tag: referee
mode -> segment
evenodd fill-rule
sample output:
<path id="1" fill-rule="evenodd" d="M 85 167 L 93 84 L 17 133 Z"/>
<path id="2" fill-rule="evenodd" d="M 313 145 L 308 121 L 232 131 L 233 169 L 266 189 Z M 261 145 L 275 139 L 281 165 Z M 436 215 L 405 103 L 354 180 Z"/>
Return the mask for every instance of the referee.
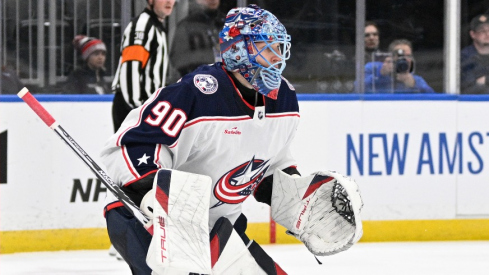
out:
<path id="1" fill-rule="evenodd" d="M 164 19 L 172 13 L 175 0 L 147 0 L 147 7 L 126 26 L 121 43 L 121 55 L 118 67 L 112 85 L 112 89 L 115 94 L 112 108 L 112 112 L 114 131 L 118 130 L 126 116 L 132 109 L 140 106 L 155 91 L 159 88 L 165 85 L 166 77 L 168 66 L 168 52 L 166 32 Z"/>

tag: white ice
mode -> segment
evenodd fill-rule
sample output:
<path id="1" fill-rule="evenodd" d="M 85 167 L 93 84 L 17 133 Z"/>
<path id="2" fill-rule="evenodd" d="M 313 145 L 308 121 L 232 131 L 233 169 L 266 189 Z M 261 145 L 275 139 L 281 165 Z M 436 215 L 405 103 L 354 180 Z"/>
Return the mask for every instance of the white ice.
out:
<path id="1" fill-rule="evenodd" d="M 312 255 L 301 245 L 264 245 L 263 247 L 288 274 L 336 274 L 341 275 L 356 274 L 373 274 L 377 275 L 388 274 L 407 274 L 411 275 L 434 274 L 489 274 L 489 241 L 479 241 L 467 242 L 414 242 L 392 243 L 358 243 L 349 250 L 329 257 L 318 257 L 323 265 L 319 265 Z M 108 255 L 108 250 L 86 250 L 80 251 L 43 252 L 6 254 L 0 255 L 0 275 L 62 275 L 66 274 L 101 275 L 131 275 L 126 263 Z"/>

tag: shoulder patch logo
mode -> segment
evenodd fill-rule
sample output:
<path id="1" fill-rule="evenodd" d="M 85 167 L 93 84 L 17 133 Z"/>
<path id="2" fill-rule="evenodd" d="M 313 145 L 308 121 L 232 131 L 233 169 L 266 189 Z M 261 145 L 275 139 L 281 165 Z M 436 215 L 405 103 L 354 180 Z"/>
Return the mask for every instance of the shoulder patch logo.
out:
<path id="1" fill-rule="evenodd" d="M 217 80 L 214 76 L 206 74 L 198 74 L 194 76 L 194 84 L 202 93 L 207 94 L 212 94 L 216 92 L 218 88 L 218 84 Z"/>

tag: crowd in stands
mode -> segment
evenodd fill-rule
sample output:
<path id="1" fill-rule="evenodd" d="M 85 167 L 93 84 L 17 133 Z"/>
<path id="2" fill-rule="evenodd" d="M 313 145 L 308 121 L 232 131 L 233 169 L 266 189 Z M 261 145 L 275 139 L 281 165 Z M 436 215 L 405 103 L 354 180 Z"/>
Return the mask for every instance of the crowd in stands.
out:
<path id="1" fill-rule="evenodd" d="M 150 87 L 164 86 L 195 70 L 198 66 L 221 61 L 218 36 L 225 16 L 219 7 L 222 3 L 218 0 L 191 0 L 188 15 L 177 23 L 172 39 L 168 38 L 169 32 L 165 20 L 161 21 L 161 32 L 165 38 L 164 53 L 160 56 L 161 64 L 167 64 L 161 80 Z M 364 72 L 364 93 L 443 93 L 439 90 L 435 91 L 427 80 L 417 71 L 414 44 L 408 39 L 397 37 L 389 41 L 382 41 L 382 30 L 375 20 L 365 22 L 364 35 L 365 39 Z M 59 83 L 56 93 L 69 94 L 113 94 L 120 90 L 120 84 L 115 80 L 119 77 L 120 69 L 112 71 L 106 69 L 106 61 L 109 49 L 106 41 L 82 34 L 74 36 L 73 45 L 79 61 L 69 69 L 66 80 Z M 489 94 L 489 14 L 480 14 L 471 19 L 469 32 L 472 44 L 461 49 L 460 59 L 460 94 Z M 0 94 L 14 94 L 22 85 L 22 76 L 18 75 L 19 70 L 8 65 L 2 67 L 2 84 Z M 126 93 L 123 98 L 129 109 L 139 105 L 131 101 L 144 101 L 151 92 L 145 91 L 138 99 Z M 327 55 L 328 59 L 340 63 L 346 60 L 347 54 L 337 50 Z M 356 85 L 348 85 L 341 93 L 357 93 Z M 335 93 L 335 89 L 324 89 L 325 93 Z M 345 66 L 353 75 L 355 70 L 350 66 Z M 382 49 L 381 45 L 388 45 L 387 49 Z M 166 41 L 172 41 L 171 45 L 166 45 Z M 149 0 L 156 3 L 160 0 Z M 116 54 L 124 56 L 124 52 Z M 152 48 L 147 51 L 153 53 Z M 122 36 L 121 43 L 125 41 Z"/>

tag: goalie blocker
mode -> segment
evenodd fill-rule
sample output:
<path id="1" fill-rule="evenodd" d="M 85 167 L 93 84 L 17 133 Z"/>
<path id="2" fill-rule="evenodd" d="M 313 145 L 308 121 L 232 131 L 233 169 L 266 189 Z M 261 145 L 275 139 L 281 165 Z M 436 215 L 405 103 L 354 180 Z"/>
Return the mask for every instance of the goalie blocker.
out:
<path id="1" fill-rule="evenodd" d="M 277 169 L 273 176 L 273 186 L 271 204 L 272 218 L 277 222 L 287 228 L 287 233 L 294 236 L 304 243 L 311 253 L 317 256 L 323 256 L 332 255 L 348 249 L 361 238 L 363 232 L 360 214 L 363 203 L 356 183 L 351 179 L 335 172 L 330 171 L 314 173 L 307 177 L 291 176 Z"/>

